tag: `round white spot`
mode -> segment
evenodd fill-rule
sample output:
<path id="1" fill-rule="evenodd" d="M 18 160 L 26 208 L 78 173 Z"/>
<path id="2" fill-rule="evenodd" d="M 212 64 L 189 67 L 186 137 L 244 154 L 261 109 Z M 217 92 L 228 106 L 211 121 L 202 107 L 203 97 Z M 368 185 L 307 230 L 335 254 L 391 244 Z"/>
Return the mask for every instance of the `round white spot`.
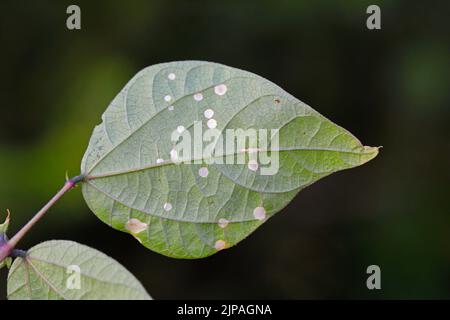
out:
<path id="1" fill-rule="evenodd" d="M 170 211 L 172 208 L 172 204 L 170 203 L 165 203 L 163 207 L 165 211 Z"/>
<path id="2" fill-rule="evenodd" d="M 174 110 L 174 106 L 172 105 L 171 104 L 168 108 L 169 111 L 173 111 Z"/>
<path id="3" fill-rule="evenodd" d="M 207 177 L 209 173 L 209 171 L 207 167 L 201 167 L 198 172 L 199 176 L 202 177 Z"/>
<path id="4" fill-rule="evenodd" d="M 219 227 L 224 228 L 226 228 L 229 222 L 227 219 L 222 218 L 220 219 L 219 219 L 218 223 Z"/>
<path id="5" fill-rule="evenodd" d="M 164 98 L 164 99 L 166 102 L 170 102 L 172 99 L 173 98 L 169 95 L 166 95 Z"/>
<path id="6" fill-rule="evenodd" d="M 163 159 L 159 158 L 156 160 L 157 165 L 158 164 L 162 163 L 165 161 Z"/>
<path id="7" fill-rule="evenodd" d="M 264 208 L 265 207 L 256 207 L 253 212 L 254 217 L 258 220 L 264 220 L 266 216 L 266 212 Z"/>
<path id="8" fill-rule="evenodd" d="M 225 84 L 222 84 L 215 86 L 214 91 L 217 95 L 224 95 L 227 91 L 227 86 Z"/>
<path id="9" fill-rule="evenodd" d="M 248 169 L 252 171 L 257 171 L 259 166 L 258 162 L 256 161 L 258 160 L 252 159 L 250 161 L 249 159 L 248 165 Z"/>
<path id="10" fill-rule="evenodd" d="M 208 128 L 213 129 L 217 127 L 217 121 L 214 119 L 209 119 L 207 122 L 207 124 Z"/>
<path id="11" fill-rule="evenodd" d="M 199 101 L 203 100 L 203 96 L 202 93 L 197 93 L 193 95 L 194 99 L 194 100 Z"/>
<path id="12" fill-rule="evenodd" d="M 204 116 L 208 119 L 212 118 L 214 115 L 214 111 L 212 109 L 208 109 L 204 111 Z"/>
<path id="13" fill-rule="evenodd" d="M 177 132 L 181 134 L 185 129 L 185 127 L 181 125 L 177 127 Z"/>
<path id="14" fill-rule="evenodd" d="M 137 234 L 147 229 L 148 226 L 149 225 L 135 218 L 133 218 L 129 220 L 128 221 L 125 226 L 125 229 L 129 231 L 134 234 Z"/>
<path id="15" fill-rule="evenodd" d="M 168 75 L 168 79 L 170 80 L 174 80 L 176 77 L 177 76 L 173 73 L 169 73 Z"/>
<path id="16" fill-rule="evenodd" d="M 224 249 L 226 245 L 225 241 L 221 240 L 217 240 L 215 243 L 215 249 L 219 251 L 220 250 Z"/>

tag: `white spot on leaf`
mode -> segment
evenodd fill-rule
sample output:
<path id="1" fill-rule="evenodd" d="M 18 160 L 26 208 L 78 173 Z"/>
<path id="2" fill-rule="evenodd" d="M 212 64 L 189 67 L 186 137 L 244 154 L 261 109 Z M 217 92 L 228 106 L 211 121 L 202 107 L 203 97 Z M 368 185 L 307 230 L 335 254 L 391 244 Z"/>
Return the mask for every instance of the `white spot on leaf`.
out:
<path id="1" fill-rule="evenodd" d="M 255 219 L 260 220 L 264 220 L 266 216 L 266 212 L 264 207 L 256 207 L 253 212 Z"/>
<path id="2" fill-rule="evenodd" d="M 170 203 L 165 203 L 163 207 L 165 211 L 170 211 L 172 208 L 172 204 Z"/>
<path id="3" fill-rule="evenodd" d="M 168 108 L 169 111 L 173 111 L 174 110 L 174 106 L 172 105 L 171 104 Z"/>
<path id="4" fill-rule="evenodd" d="M 203 100 L 203 96 L 202 93 L 197 93 L 193 95 L 194 99 L 194 100 L 199 101 Z"/>
<path id="5" fill-rule="evenodd" d="M 256 161 L 258 160 L 252 159 L 250 161 L 249 159 L 248 166 L 249 170 L 253 171 L 257 171 L 259 166 L 258 162 Z"/>
<path id="6" fill-rule="evenodd" d="M 169 73 L 168 75 L 168 79 L 170 80 L 174 80 L 176 77 L 177 76 L 173 73 Z"/>
<path id="7" fill-rule="evenodd" d="M 158 164 L 162 163 L 165 161 L 163 159 L 159 158 L 156 160 L 157 165 Z"/>
<path id="8" fill-rule="evenodd" d="M 166 95 L 164 98 L 164 99 L 166 102 L 170 102 L 172 99 L 173 98 L 169 95 Z"/>
<path id="9" fill-rule="evenodd" d="M 224 228 L 226 228 L 229 222 L 227 219 L 222 218 L 220 219 L 219 219 L 218 223 L 219 227 Z"/>
<path id="10" fill-rule="evenodd" d="M 204 111 L 204 116 L 208 119 L 212 118 L 214 115 L 214 111 L 212 109 L 208 109 Z"/>
<path id="11" fill-rule="evenodd" d="M 200 177 L 207 177 L 209 173 L 209 171 L 207 167 L 201 167 L 198 172 Z"/>
<path id="12" fill-rule="evenodd" d="M 209 119 L 207 122 L 207 124 L 208 128 L 213 129 L 217 127 L 217 121 L 214 119 Z"/>
<path id="13" fill-rule="evenodd" d="M 221 240 L 217 240 L 215 243 L 215 249 L 219 251 L 225 248 L 226 244 L 225 241 Z"/>
<path id="14" fill-rule="evenodd" d="M 215 85 L 214 91 L 216 94 L 221 96 L 225 94 L 227 91 L 227 86 L 225 84 L 221 84 L 216 86 Z"/>
<path id="15" fill-rule="evenodd" d="M 180 135 L 185 129 L 185 127 L 181 125 L 177 127 L 177 131 Z"/>
<path id="16" fill-rule="evenodd" d="M 134 234 L 137 234 L 147 229 L 148 225 L 145 223 L 135 218 L 129 219 L 125 226 L 125 229 L 129 231 Z"/>

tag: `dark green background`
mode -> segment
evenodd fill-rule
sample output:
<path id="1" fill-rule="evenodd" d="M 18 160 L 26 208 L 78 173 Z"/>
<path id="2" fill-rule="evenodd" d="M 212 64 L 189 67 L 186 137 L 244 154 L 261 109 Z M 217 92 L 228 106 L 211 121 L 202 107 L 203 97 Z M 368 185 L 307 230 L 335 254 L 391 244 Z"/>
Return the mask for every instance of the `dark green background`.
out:
<path id="1" fill-rule="evenodd" d="M 155 298 L 450 298 L 450 239 L 449 162 L 450 79 L 448 2 L 397 1 L 159 1 L 2 1 L 0 8 L 1 119 L 0 132 L 0 208 L 3 215 L 7 207 L 12 211 L 11 236 L 62 186 L 66 169 L 71 176 L 79 174 L 79 164 L 94 126 L 111 100 L 134 74 L 145 66 L 168 61 L 194 59 L 213 61 L 251 71 L 269 79 L 356 135 L 367 145 L 384 145 L 378 158 L 363 166 L 328 177 L 300 193 L 291 204 L 239 245 L 209 258 L 193 261 L 175 260 L 154 253 L 141 246 L 129 235 L 113 230 L 101 222 L 88 210 L 78 188 L 68 194 L 40 221 L 20 244 L 23 250 L 48 239 L 70 239 L 92 246 L 117 259 L 136 275 Z M 82 31 L 69 31 L 66 27 L 66 7 L 72 3 L 80 5 L 82 12 Z M 378 264 L 382 272 L 382 291 L 368 291 L 365 285 L 367 265 Z M 371 31 L 365 27 L 368 4 L 379 4 L 382 10 L 382 31 Z M 6 270 L 1 270 L 0 296 L 5 297 Z"/>

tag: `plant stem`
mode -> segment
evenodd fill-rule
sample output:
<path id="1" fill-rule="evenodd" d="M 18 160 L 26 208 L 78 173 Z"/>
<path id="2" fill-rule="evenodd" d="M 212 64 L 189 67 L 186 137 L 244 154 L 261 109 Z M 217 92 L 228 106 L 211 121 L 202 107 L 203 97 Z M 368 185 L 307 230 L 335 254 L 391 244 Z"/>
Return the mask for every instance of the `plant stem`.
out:
<path id="1" fill-rule="evenodd" d="M 7 242 L 3 244 L 0 248 L 0 262 L 5 258 L 10 255 L 11 251 L 14 249 L 17 244 L 26 234 L 45 214 L 65 193 L 71 189 L 75 187 L 76 184 L 84 179 L 84 176 L 80 175 L 82 176 L 77 176 L 68 180 L 61 189 L 40 211 L 36 213 L 34 217 L 30 220 Z"/>

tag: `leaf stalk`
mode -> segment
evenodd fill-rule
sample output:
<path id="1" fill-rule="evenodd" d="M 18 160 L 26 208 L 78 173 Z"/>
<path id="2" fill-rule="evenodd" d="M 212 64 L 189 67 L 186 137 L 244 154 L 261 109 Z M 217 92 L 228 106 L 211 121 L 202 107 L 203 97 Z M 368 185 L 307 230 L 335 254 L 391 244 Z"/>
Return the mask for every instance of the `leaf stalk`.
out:
<path id="1" fill-rule="evenodd" d="M 45 214 L 65 193 L 75 187 L 77 184 L 85 179 L 84 175 L 80 175 L 67 180 L 65 184 L 45 206 L 35 214 L 35 216 L 24 225 L 10 240 L 6 242 L 0 243 L 0 262 L 10 255 L 13 250 L 17 244 L 28 232 Z"/>

